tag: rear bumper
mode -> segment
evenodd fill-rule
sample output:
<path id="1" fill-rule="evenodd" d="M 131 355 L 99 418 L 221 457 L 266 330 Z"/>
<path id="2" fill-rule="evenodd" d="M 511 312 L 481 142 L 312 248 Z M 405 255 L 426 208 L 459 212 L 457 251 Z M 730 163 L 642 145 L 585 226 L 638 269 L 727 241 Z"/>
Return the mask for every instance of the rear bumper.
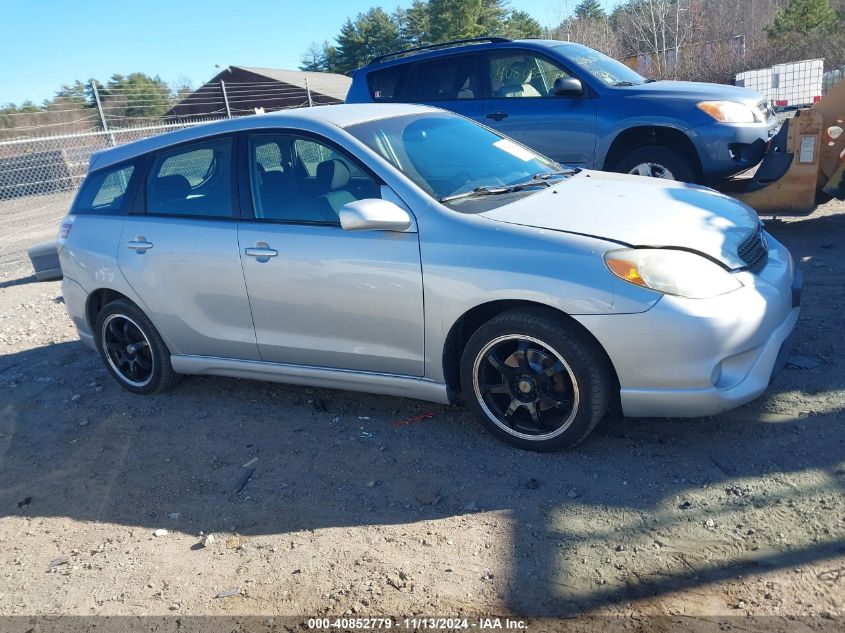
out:
<path id="1" fill-rule="evenodd" d="M 61 288 L 66 309 L 71 320 L 76 328 L 81 340 L 92 348 L 95 348 L 92 332 L 87 320 L 86 310 L 88 295 L 79 283 L 65 276 L 62 280 Z"/>
<path id="2" fill-rule="evenodd" d="M 694 417 L 717 414 L 749 402 L 762 394 L 788 356 L 792 333 L 798 320 L 801 278 L 795 271 L 790 255 L 784 247 L 770 237 L 769 263 L 758 276 L 748 272 L 735 273 L 745 286 L 726 295 L 704 300 L 694 300 L 665 296 L 649 311 L 637 314 L 574 317 L 596 336 L 608 354 L 619 378 L 621 402 L 624 415 L 632 417 Z"/>

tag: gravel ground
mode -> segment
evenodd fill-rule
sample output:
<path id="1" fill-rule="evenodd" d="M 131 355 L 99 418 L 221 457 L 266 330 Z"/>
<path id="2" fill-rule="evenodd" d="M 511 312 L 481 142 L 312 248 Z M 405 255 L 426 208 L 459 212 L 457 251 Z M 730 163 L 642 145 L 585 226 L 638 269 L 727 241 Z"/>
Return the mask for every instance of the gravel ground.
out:
<path id="1" fill-rule="evenodd" d="M 767 222 L 771 231 L 789 246 L 807 276 L 794 360 L 759 401 L 722 416 L 690 420 L 607 420 L 575 451 L 549 455 L 518 452 L 486 435 L 466 411 L 409 400 L 220 378 L 189 378 L 165 395 L 138 398 L 123 391 L 108 377 L 95 354 L 79 342 L 66 315 L 57 282 L 34 283 L 24 246 L 52 238 L 67 198 L 44 198 L 0 205 L 0 615 L 275 614 L 519 614 L 533 616 L 612 615 L 743 616 L 743 628 L 804 616 L 838 627 L 845 615 L 845 340 L 843 336 L 845 205 L 830 203 L 805 219 Z M 204 548 L 201 534 L 215 535 Z"/>

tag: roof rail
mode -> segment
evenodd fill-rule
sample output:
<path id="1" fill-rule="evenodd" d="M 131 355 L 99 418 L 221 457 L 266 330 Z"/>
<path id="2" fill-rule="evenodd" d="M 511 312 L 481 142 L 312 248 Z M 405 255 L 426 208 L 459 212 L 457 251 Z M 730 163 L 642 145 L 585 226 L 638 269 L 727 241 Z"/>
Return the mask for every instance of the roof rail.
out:
<path id="1" fill-rule="evenodd" d="M 493 43 L 508 42 L 513 41 L 508 38 L 498 37 L 480 37 L 476 38 L 460 39 L 423 46 L 406 49 L 375 57 L 369 61 L 368 66 L 385 61 L 392 58 L 396 58 L 421 51 L 432 50 L 436 50 L 442 48 L 447 48 L 464 44 L 479 43 Z"/>

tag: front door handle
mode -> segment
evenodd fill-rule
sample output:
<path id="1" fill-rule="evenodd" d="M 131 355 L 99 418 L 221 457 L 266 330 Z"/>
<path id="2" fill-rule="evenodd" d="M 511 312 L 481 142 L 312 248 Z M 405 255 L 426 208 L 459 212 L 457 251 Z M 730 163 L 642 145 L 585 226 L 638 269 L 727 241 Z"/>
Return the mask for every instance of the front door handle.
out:
<path id="1" fill-rule="evenodd" d="M 246 247 L 244 250 L 244 254 L 248 256 L 255 257 L 260 261 L 266 262 L 272 257 L 276 257 L 278 253 L 277 249 L 270 248 L 269 244 L 265 242 L 257 242 L 254 247 Z"/>
<path id="2" fill-rule="evenodd" d="M 485 116 L 488 118 L 496 121 L 500 121 L 508 117 L 507 113 L 499 110 L 494 112 L 489 113 Z"/>
<path id="3" fill-rule="evenodd" d="M 127 244 L 127 248 L 142 253 L 146 251 L 153 247 L 152 243 L 146 240 L 145 236 L 137 236 L 134 240 L 130 240 Z"/>

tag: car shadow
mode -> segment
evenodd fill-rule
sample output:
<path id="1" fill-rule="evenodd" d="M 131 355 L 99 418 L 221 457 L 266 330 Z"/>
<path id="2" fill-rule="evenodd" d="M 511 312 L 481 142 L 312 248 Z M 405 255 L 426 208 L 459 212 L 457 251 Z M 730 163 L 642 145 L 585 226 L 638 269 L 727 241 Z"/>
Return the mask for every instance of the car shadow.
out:
<path id="1" fill-rule="evenodd" d="M 771 419 L 752 407 L 740 409 L 741 414 L 693 420 L 606 421 L 579 449 L 557 454 L 524 453 L 504 445 L 485 434 L 464 410 L 403 399 L 220 378 L 189 378 L 165 394 L 141 398 L 122 391 L 108 376 L 94 353 L 79 342 L 66 342 L 3 356 L 0 360 L 0 387 L 5 394 L 0 410 L 0 504 L 6 516 L 59 517 L 183 531 L 187 533 L 236 531 L 244 535 L 266 535 L 334 527 L 406 524 L 479 512 L 504 512 L 512 524 L 513 554 L 502 595 L 502 609 L 530 616 L 572 616 L 614 602 L 650 597 L 735 576 L 750 568 L 782 569 L 819 561 L 844 550 L 841 541 L 822 535 L 813 545 L 785 550 L 744 550 L 717 562 L 687 560 L 651 577 L 634 579 L 617 567 L 603 564 L 593 577 L 573 558 L 585 547 L 595 548 L 602 559 L 624 562 L 671 536 L 673 527 L 686 522 L 726 524 L 734 518 L 700 497 L 754 477 L 785 478 L 807 471 L 821 471 L 843 486 L 845 435 L 841 414 Z M 813 494 L 813 489 L 785 487 L 774 497 L 763 490 L 736 498 L 737 511 L 783 507 L 791 496 Z M 666 545 L 666 560 L 685 554 Z M 167 519 L 172 511 L 181 513 L 178 523 Z"/>
<path id="2" fill-rule="evenodd" d="M 3 289 L 16 286 L 23 285 L 31 283 L 35 283 L 37 280 L 35 274 L 31 274 L 26 276 L 5 280 L 0 283 L 0 289 Z"/>

